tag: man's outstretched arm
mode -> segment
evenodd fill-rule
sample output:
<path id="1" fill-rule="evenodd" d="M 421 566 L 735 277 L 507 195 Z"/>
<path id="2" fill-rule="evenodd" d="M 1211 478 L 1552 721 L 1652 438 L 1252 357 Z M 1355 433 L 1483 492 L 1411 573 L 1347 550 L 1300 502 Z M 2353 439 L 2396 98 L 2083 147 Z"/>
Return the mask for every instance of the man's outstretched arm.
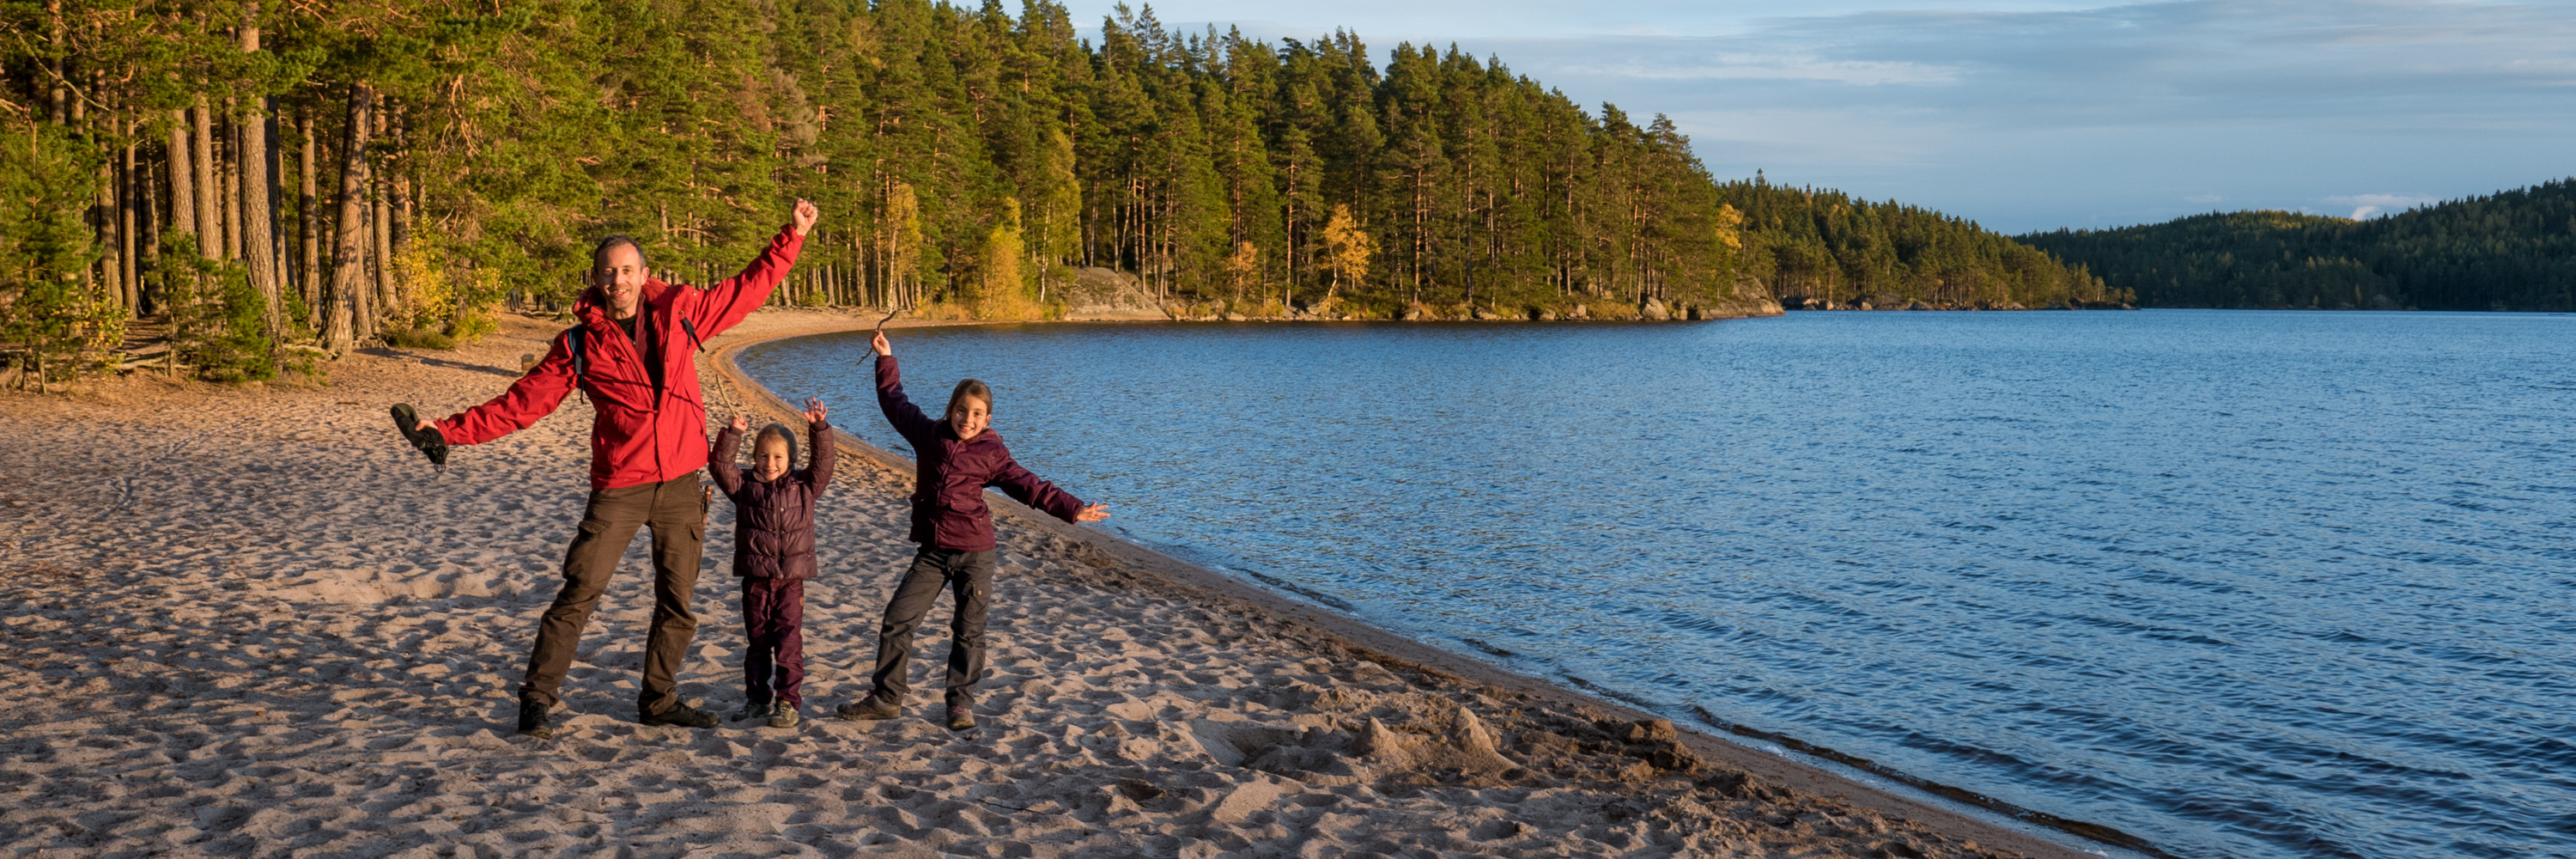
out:
<path id="1" fill-rule="evenodd" d="M 782 229 L 760 256 L 737 275 L 714 284 L 699 295 L 691 317 L 700 338 L 711 338 L 737 324 L 763 304 L 791 269 L 801 250 L 802 243 L 820 214 L 811 202 L 799 199 L 796 204 L 793 220 Z"/>
<path id="2" fill-rule="evenodd" d="M 487 442 L 524 428 L 554 411 L 576 384 L 565 336 L 559 334 L 553 341 L 545 359 L 497 398 L 432 424 L 450 444 L 477 444 Z"/>

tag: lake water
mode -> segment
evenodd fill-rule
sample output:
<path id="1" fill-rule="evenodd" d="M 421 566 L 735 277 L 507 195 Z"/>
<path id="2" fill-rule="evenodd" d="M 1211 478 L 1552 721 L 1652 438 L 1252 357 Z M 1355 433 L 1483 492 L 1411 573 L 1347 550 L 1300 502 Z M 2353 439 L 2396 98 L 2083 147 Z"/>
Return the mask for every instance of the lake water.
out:
<path id="1" fill-rule="evenodd" d="M 2576 853 L 2576 460 L 2576 317 L 2144 310 L 2137 313 L 1803 313 L 1782 318 L 1687 324 L 1077 324 L 905 330 L 892 334 L 917 400 L 936 410 L 955 379 L 973 374 L 997 388 L 995 424 L 1023 463 L 1087 499 L 1111 504 L 1122 534 L 1431 642 L 1628 699 L 1682 721 L 1773 733 L 2048 815 L 2106 825 L 2180 856 L 2503 857 Z M 750 372 L 784 397 L 825 396 L 857 435 L 903 450 L 873 409 L 862 333 L 766 343 L 743 358 Z"/>

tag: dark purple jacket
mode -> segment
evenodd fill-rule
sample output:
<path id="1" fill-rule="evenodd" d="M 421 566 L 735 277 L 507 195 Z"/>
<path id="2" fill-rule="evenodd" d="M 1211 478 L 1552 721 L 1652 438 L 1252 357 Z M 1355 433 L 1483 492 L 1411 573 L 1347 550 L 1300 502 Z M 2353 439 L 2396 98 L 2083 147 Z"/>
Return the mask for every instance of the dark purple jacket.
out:
<path id="1" fill-rule="evenodd" d="M 960 551 L 985 551 L 997 547 L 983 488 L 998 487 L 1013 499 L 1070 523 L 1085 503 L 1017 465 L 998 434 L 988 429 L 969 440 L 958 440 L 947 419 L 933 421 L 909 401 L 901 386 L 897 364 L 893 356 L 880 356 L 875 364 L 879 404 L 890 423 L 914 448 L 917 464 L 910 539 L 929 548 Z"/>
<path id="2" fill-rule="evenodd" d="M 792 470 L 775 481 L 764 481 L 736 466 L 735 457 L 743 435 L 729 426 L 718 435 L 708 469 L 723 493 L 736 504 L 737 532 L 733 569 L 735 576 L 790 579 L 812 579 L 817 572 L 815 525 L 816 502 L 833 475 L 836 453 L 826 421 L 809 425 L 811 464 L 804 470 Z"/>

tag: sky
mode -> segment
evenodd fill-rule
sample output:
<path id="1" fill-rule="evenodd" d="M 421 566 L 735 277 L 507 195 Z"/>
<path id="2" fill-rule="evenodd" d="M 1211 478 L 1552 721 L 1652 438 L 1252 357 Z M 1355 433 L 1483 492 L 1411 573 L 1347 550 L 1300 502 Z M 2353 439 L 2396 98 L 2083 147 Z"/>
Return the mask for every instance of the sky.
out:
<path id="1" fill-rule="evenodd" d="M 1750 177 L 1758 168 L 1774 183 L 1825 187 L 1937 209 L 2006 233 L 2125 226 L 2212 211 L 2278 209 L 2362 218 L 2576 175 L 2576 4 L 2242 0 L 2110 4 L 2043 0 L 1874 0 L 1566 3 L 1523 0 L 1313 0 L 1297 3 L 1173 0 L 1151 6 L 1166 26 L 1202 32 L 1209 23 L 1261 39 L 1312 38 L 1344 27 L 1364 38 L 1381 66 L 1398 43 L 1431 44 L 1496 59 L 1590 107 L 1612 102 L 1634 116 L 1670 115 L 1718 178 Z M 1095 35 L 1112 2 L 1071 2 L 1076 23 Z"/>

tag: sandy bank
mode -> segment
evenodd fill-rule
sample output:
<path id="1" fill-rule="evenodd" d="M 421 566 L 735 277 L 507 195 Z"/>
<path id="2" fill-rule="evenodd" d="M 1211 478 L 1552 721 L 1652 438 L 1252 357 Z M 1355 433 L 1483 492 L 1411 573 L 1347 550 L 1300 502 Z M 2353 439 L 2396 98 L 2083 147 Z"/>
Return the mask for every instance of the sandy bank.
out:
<path id="1" fill-rule="evenodd" d="M 512 688 L 583 500 L 588 408 L 578 398 L 523 433 L 459 452 L 437 477 L 388 430 L 383 406 L 405 400 L 440 414 L 496 395 L 558 325 L 514 318 L 491 340 L 453 352 L 372 351 L 339 364 L 328 383 L 231 389 L 142 378 L 107 381 L 74 398 L 0 395 L 0 689 L 0 850 L 12 855 L 385 855 L 1394 856 L 2084 856 L 1694 734 L 1298 605 L 1093 532 L 1005 508 L 984 729 L 953 735 L 933 723 L 935 701 L 916 700 L 908 717 L 869 725 L 813 717 L 797 730 L 644 728 L 629 721 L 648 605 L 639 546 L 604 601 L 563 692 L 576 717 L 552 742 L 511 735 Z M 845 438 L 845 470 L 821 511 L 823 576 L 807 589 L 808 699 L 825 707 L 864 692 L 877 612 L 912 547 L 902 540 L 909 469 Z M 737 588 L 719 570 L 731 547 L 731 513 L 720 501 L 710 525 L 696 656 L 681 677 L 683 695 L 726 710 L 739 702 Z M 708 392 L 714 413 L 775 406 L 731 369 L 731 351 L 762 338 L 867 326 L 873 319 L 772 309 L 711 345 Z M 834 403 L 844 422 L 874 419 L 871 403 Z M 944 605 L 921 644 L 944 652 Z"/>

